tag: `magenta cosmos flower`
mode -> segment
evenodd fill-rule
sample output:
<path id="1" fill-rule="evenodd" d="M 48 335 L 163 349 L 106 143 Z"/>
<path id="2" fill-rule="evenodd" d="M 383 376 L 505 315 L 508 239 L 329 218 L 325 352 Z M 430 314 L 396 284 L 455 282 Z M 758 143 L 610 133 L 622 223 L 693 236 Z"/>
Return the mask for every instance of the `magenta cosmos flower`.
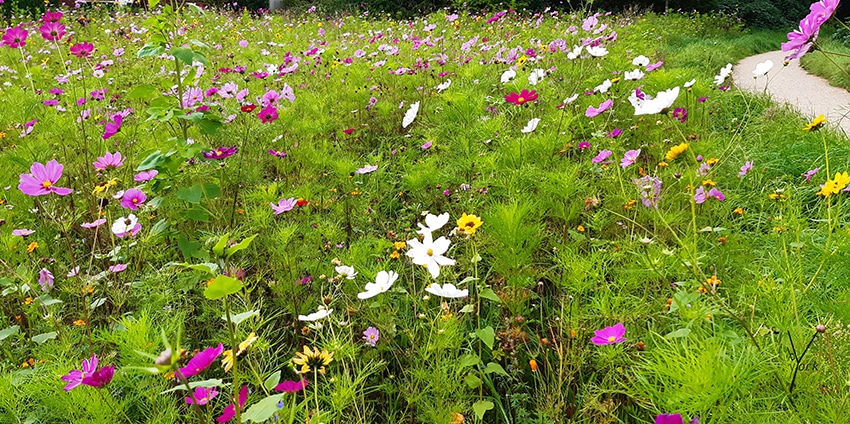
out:
<path id="1" fill-rule="evenodd" d="M 274 387 L 275 392 L 276 391 L 288 393 L 294 393 L 302 390 L 306 388 L 308 384 L 307 380 L 303 379 L 299 381 L 294 381 L 290 380 L 284 381 Z"/>
<path id="2" fill-rule="evenodd" d="M 590 340 L 596 345 L 607 345 L 621 343 L 627 339 L 623 337 L 626 331 L 625 326 L 621 323 L 617 323 L 616 325 L 608 327 L 595 331 L 595 336 Z"/>
<path id="3" fill-rule="evenodd" d="M 26 39 L 28 35 L 28 31 L 20 26 L 15 26 L 17 27 L 10 28 L 6 31 L 2 38 L 2 44 L 14 49 L 22 47 L 26 45 Z"/>
<path id="4" fill-rule="evenodd" d="M 504 97 L 507 102 L 512 103 L 516 105 L 521 105 L 528 102 L 538 100 L 538 95 L 535 89 L 530 91 L 526 90 L 522 90 L 519 94 L 513 92 L 505 96 Z"/>
<path id="5" fill-rule="evenodd" d="M 39 29 L 42 36 L 45 40 L 50 41 L 57 41 L 61 39 L 66 33 L 66 27 L 58 22 L 49 22 L 42 25 Z"/>
<path id="6" fill-rule="evenodd" d="M 58 179 L 62 177 L 64 166 L 55 160 L 51 160 L 45 165 L 38 162 L 33 163 L 30 169 L 31 174 L 20 174 L 20 182 L 18 188 L 25 194 L 32 196 L 39 196 L 54 193 L 61 196 L 68 195 L 74 191 L 69 188 L 58 187 L 54 185 Z"/>
<path id="7" fill-rule="evenodd" d="M 117 168 L 123 165 L 124 159 L 119 151 L 114 153 L 106 152 L 103 157 L 98 157 L 96 162 L 93 162 L 95 169 L 99 171 L 103 171 Z"/>
<path id="8" fill-rule="evenodd" d="M 725 196 L 719 189 L 712 187 L 707 193 L 703 186 L 696 189 L 694 197 L 695 203 L 700 204 L 704 203 L 707 200 L 712 198 L 721 201 L 725 200 Z"/>
<path id="9" fill-rule="evenodd" d="M 121 206 L 126 209 L 137 210 L 139 206 L 143 204 L 146 199 L 145 193 L 141 190 L 134 188 L 130 188 L 124 192 L 121 201 Z"/>
<path id="10" fill-rule="evenodd" d="M 277 110 L 274 106 L 269 105 L 263 108 L 258 114 L 259 119 L 263 123 L 271 123 L 278 119 L 279 116 Z"/>
<path id="11" fill-rule="evenodd" d="M 219 423 L 225 423 L 231 420 L 235 417 L 236 413 L 236 407 L 233 402 L 226 407 L 221 416 L 220 416 L 215 420 Z M 238 398 L 238 401 L 240 410 L 243 408 L 245 403 L 246 403 L 249 392 L 248 386 L 243 386 L 240 391 Z"/>
<path id="12" fill-rule="evenodd" d="M 203 156 L 208 159 L 221 160 L 231 156 L 239 150 L 235 147 L 220 147 L 214 150 L 210 151 L 203 152 Z"/>
<path id="13" fill-rule="evenodd" d="M 49 12 L 46 12 L 43 17 L 42 20 L 43 23 L 58 23 L 62 18 L 64 16 L 62 12 L 58 11 L 53 11 Z"/>
<path id="14" fill-rule="evenodd" d="M 220 343 L 216 348 L 210 347 L 198 353 L 189 361 L 185 367 L 178 369 L 178 373 L 184 377 L 188 378 L 199 374 L 208 368 L 224 350 L 224 346 Z"/>
<path id="15" fill-rule="evenodd" d="M 656 417 L 655 424 L 684 424 L 684 420 L 681 414 L 661 414 Z M 695 416 L 688 424 L 699 424 L 699 416 Z"/>
<path id="16" fill-rule="evenodd" d="M 588 106 L 586 113 L 586 117 L 595 117 L 599 115 L 607 110 L 613 105 L 613 101 L 610 99 L 601 103 L 598 109 L 592 106 Z"/>
<path id="17" fill-rule="evenodd" d="M 69 383 L 63 389 L 69 391 L 82 384 L 94 387 L 102 387 L 107 384 L 112 380 L 114 373 L 114 366 L 105 367 L 99 370 L 97 368 L 99 362 L 95 353 L 90 359 L 82 361 L 82 370 L 72 370 L 66 375 L 60 378 Z"/>
<path id="18" fill-rule="evenodd" d="M 102 135 L 102 140 L 107 140 L 112 137 L 119 132 L 122 126 L 124 116 L 119 113 L 115 114 L 111 117 L 111 121 L 108 121 L 105 123 L 104 132 Z"/>
<path id="19" fill-rule="evenodd" d="M 71 46 L 70 51 L 71 54 L 79 58 L 85 58 L 89 57 L 93 51 L 94 47 L 92 43 L 86 42 L 78 43 Z"/>
<path id="20" fill-rule="evenodd" d="M 194 391 L 193 390 L 194 399 L 189 396 L 185 397 L 185 402 L 188 404 L 195 404 L 195 401 L 197 401 L 197 405 L 205 405 L 207 404 L 218 395 L 217 387 L 213 387 L 208 389 L 204 387 L 196 387 Z"/>

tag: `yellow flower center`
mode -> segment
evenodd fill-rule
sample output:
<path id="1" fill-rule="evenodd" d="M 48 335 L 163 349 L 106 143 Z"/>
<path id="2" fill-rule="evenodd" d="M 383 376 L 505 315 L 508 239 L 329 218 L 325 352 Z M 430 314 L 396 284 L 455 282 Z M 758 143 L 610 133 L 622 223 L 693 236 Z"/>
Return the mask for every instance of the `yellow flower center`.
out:
<path id="1" fill-rule="evenodd" d="M 607 341 L 612 343 L 615 342 L 616 338 L 617 337 L 611 336 L 607 338 Z"/>
<path id="2" fill-rule="evenodd" d="M 433 253 L 434 255 L 433 249 L 428 249 L 427 251 L 427 255 L 429 256 L 433 256 Z"/>
<path id="3" fill-rule="evenodd" d="M 521 104 L 525 102 L 525 101 L 524 97 L 519 97 L 517 100 L 517 102 Z"/>
<path id="4" fill-rule="evenodd" d="M 139 201 L 138 198 L 133 198 L 132 201 L 133 204 L 139 203 L 137 202 Z"/>
<path id="5" fill-rule="evenodd" d="M 42 184 L 43 188 L 45 188 L 46 189 L 51 187 L 52 186 L 52 182 L 48 180 L 45 180 Z"/>

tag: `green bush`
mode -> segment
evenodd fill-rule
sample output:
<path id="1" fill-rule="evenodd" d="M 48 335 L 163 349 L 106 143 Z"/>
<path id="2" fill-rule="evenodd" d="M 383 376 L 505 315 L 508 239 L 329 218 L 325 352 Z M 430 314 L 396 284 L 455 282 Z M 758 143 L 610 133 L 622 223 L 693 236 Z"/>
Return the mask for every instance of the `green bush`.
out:
<path id="1" fill-rule="evenodd" d="M 45 5 L 43 1 L 37 0 L 6 0 L 4 5 L 0 9 L 0 15 L 5 20 L 9 20 L 11 16 L 26 15 L 33 16 L 41 14 L 45 11 Z"/>

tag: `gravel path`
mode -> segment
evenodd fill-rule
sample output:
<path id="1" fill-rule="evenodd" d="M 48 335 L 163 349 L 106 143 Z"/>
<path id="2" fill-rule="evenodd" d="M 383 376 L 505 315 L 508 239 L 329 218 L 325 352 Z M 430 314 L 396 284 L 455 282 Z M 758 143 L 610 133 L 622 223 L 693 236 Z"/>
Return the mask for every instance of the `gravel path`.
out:
<path id="1" fill-rule="evenodd" d="M 788 104 L 808 118 L 812 119 L 820 114 L 824 114 L 831 125 L 837 126 L 844 131 L 845 135 L 850 135 L 850 92 L 844 89 L 831 86 L 825 79 L 808 73 L 799 66 L 799 60 L 791 61 L 789 65 L 783 66 L 784 58 L 787 53 L 780 51 L 774 51 L 749 57 L 742 60 L 733 68 L 733 79 L 737 87 L 743 90 L 758 92 L 764 92 L 766 87 L 767 93 L 776 101 Z M 765 76 L 754 78 L 752 73 L 758 64 L 767 60 L 773 60 L 774 66 Z"/>

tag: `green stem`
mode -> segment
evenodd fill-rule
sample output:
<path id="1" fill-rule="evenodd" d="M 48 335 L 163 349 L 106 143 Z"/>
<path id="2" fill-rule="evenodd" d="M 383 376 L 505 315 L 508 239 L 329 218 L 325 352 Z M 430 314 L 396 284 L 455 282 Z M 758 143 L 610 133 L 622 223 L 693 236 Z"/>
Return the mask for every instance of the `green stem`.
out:
<path id="1" fill-rule="evenodd" d="M 230 304 L 227 300 L 227 295 L 223 299 L 223 300 L 228 326 L 228 330 L 230 334 L 231 344 L 232 366 L 233 385 L 237 398 L 234 403 L 236 415 L 236 422 L 241 424 L 241 411 L 242 405 L 239 404 L 238 397 L 238 392 L 240 385 L 238 370 L 238 360 L 237 356 L 238 350 L 238 339 L 237 339 L 235 326 L 231 318 Z"/>

